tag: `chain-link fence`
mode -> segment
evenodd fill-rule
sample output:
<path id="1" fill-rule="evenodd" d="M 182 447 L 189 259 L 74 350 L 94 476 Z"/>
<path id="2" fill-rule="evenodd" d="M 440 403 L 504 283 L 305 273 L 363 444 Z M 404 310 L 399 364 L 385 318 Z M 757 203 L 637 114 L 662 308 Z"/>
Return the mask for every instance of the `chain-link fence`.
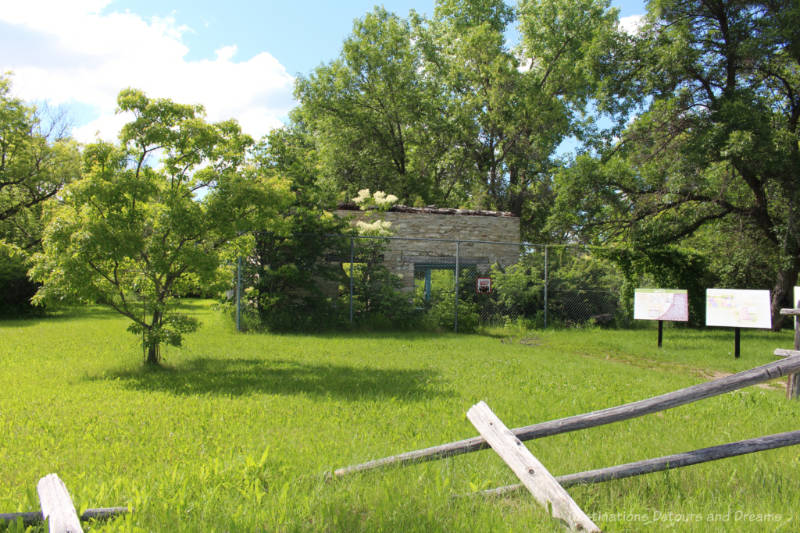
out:
<path id="1" fill-rule="evenodd" d="M 416 327 L 441 330 L 472 331 L 481 326 L 519 323 L 530 328 L 579 325 L 591 322 L 603 324 L 612 323 L 617 317 L 623 276 L 613 265 L 584 247 L 501 242 L 354 236 L 327 236 L 305 246 L 317 246 L 317 267 L 287 261 L 283 265 L 265 264 L 265 259 L 248 259 L 243 262 L 242 287 L 235 293 L 243 295 L 244 306 L 259 307 L 261 319 L 275 322 L 275 314 L 284 314 L 283 322 L 298 324 L 313 314 L 312 320 L 389 327 Z M 282 295 L 265 289 L 264 278 L 282 270 L 298 279 L 299 283 L 284 285 Z M 270 304 L 266 310 L 259 302 Z"/>

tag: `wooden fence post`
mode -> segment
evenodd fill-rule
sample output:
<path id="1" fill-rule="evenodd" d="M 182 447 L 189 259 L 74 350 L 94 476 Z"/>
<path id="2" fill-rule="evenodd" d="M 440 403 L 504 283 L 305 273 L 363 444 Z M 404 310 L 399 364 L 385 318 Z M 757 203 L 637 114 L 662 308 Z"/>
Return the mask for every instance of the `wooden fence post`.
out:
<path id="1" fill-rule="evenodd" d="M 544 466 L 504 424 L 491 410 L 485 402 L 480 402 L 469 409 L 467 417 L 489 444 L 514 472 L 523 484 L 531 493 L 539 504 L 550 512 L 554 518 L 562 520 L 573 530 L 599 533 L 600 530 L 575 502 Z"/>
<path id="2" fill-rule="evenodd" d="M 800 398 L 800 373 L 793 373 L 788 375 L 787 386 L 787 399 L 796 399 Z M 796 351 L 800 350 L 800 328 L 796 320 L 795 324 L 794 343 L 794 350 Z M 797 305 L 800 305 L 799 301 Z"/>
<path id="3" fill-rule="evenodd" d="M 787 399 L 796 399 L 800 398 L 800 373 L 789 373 L 787 380 L 786 395 Z M 800 314 L 800 302 L 797 302 L 795 308 L 791 309 L 781 309 L 781 315 L 791 315 L 795 316 L 794 327 L 794 350 L 796 351 L 800 350 L 800 326 L 796 317 Z"/>
<path id="4" fill-rule="evenodd" d="M 83 533 L 80 521 L 71 498 L 64 484 L 57 475 L 53 473 L 41 478 L 36 486 L 40 502 L 43 518 L 49 522 L 49 533 Z"/>

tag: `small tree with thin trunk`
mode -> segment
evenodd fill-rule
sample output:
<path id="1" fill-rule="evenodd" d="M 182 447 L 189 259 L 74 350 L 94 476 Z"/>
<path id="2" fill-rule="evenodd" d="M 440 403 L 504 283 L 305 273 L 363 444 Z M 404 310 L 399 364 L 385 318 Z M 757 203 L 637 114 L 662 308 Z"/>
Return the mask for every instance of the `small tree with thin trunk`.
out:
<path id="1" fill-rule="evenodd" d="M 118 97 L 119 111 L 133 114 L 133 120 L 122 129 L 119 144 L 97 143 L 84 148 L 82 178 L 70 185 L 47 211 L 42 253 L 35 255 L 32 276 L 43 284 L 34 301 L 69 298 L 94 301 L 108 306 L 132 320 L 129 330 L 142 336 L 148 364 L 159 364 L 161 344 L 180 345 L 183 335 L 199 327 L 194 318 L 175 311 L 175 300 L 188 291 L 213 284 L 219 274 L 222 254 L 227 250 L 246 247 L 248 240 L 243 233 L 268 225 L 289 202 L 292 195 L 283 181 L 261 177 L 248 163 L 247 154 L 253 140 L 242 133 L 236 122 L 207 123 L 201 107 L 178 104 L 166 99 L 148 99 L 141 91 L 126 89 Z"/>

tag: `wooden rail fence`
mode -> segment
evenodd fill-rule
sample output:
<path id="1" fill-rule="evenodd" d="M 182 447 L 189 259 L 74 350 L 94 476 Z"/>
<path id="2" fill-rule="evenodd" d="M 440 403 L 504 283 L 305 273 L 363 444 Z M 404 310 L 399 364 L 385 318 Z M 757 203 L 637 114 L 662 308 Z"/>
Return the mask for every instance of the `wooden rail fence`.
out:
<path id="1" fill-rule="evenodd" d="M 501 494 L 527 488 L 542 507 L 573 530 L 596 532 L 601 531 L 570 497 L 565 488 L 576 484 L 593 483 L 641 475 L 756 452 L 800 444 L 800 430 L 725 444 L 677 454 L 563 476 L 553 477 L 542 463 L 531 454 L 522 441 L 603 425 L 661 411 L 788 375 L 787 397 L 797 398 L 800 372 L 800 328 L 796 326 L 794 350 L 776 350 L 774 354 L 784 359 L 742 372 L 676 391 L 623 405 L 509 430 L 483 401 L 471 407 L 466 414 L 481 436 L 405 453 L 341 468 L 334 471 L 334 477 L 390 466 L 399 466 L 472 452 L 491 447 L 508 465 L 520 480 L 521 484 L 484 491 L 484 494 Z M 787 315 L 800 315 L 800 308 L 780 311 Z"/>
<path id="2" fill-rule="evenodd" d="M 520 441 L 525 441 L 598 426 L 651 414 L 775 379 L 793 373 L 800 372 L 800 357 L 792 356 L 778 361 L 766 364 L 746 371 L 643 400 L 592 412 L 540 423 L 511 430 Z M 339 477 L 356 472 L 431 460 L 435 460 L 488 448 L 487 442 L 481 437 L 471 438 L 391 456 L 341 468 L 334 470 L 334 476 Z"/>

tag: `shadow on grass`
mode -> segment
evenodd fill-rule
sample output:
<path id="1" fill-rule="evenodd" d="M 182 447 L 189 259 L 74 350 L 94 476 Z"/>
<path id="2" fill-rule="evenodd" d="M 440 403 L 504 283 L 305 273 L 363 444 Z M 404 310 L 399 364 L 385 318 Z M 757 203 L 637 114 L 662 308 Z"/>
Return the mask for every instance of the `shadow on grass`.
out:
<path id="1" fill-rule="evenodd" d="M 454 332 L 439 332 L 423 330 L 403 330 L 385 331 L 350 329 L 345 328 L 340 330 L 304 332 L 284 332 L 260 331 L 249 331 L 245 333 L 248 335 L 261 335 L 271 337 L 280 337 L 326 340 L 356 339 L 365 340 L 385 340 L 416 341 L 440 339 L 449 334 L 456 335 Z"/>
<path id="2" fill-rule="evenodd" d="M 399 397 L 410 400 L 421 400 L 452 395 L 447 391 L 441 390 L 438 372 L 430 370 L 389 369 L 364 368 L 336 365 L 310 365 L 286 360 L 268 361 L 244 359 L 224 359 L 198 358 L 176 368 L 141 368 L 136 370 L 124 371 L 90 379 L 95 380 L 120 379 L 126 387 L 136 390 L 166 392 L 178 395 L 208 394 L 213 395 L 238 396 L 256 393 L 269 394 L 327 396 L 351 400 L 387 397 Z"/>
<path id="3" fill-rule="evenodd" d="M 673 327 L 666 331 L 671 337 L 678 339 L 686 339 L 690 340 L 705 339 L 725 341 L 729 340 L 733 341 L 735 334 L 735 328 L 725 327 L 687 328 Z M 785 329 L 779 332 L 768 330 L 745 328 L 741 328 L 742 339 L 746 338 L 771 341 L 778 339 L 784 336 L 790 336 L 793 334 L 791 330 Z"/>
<path id="4" fill-rule="evenodd" d="M 39 314 L 34 314 L 19 316 L 12 316 L 0 315 L 0 328 L 10 328 L 29 327 L 51 322 L 55 322 L 75 320 L 113 320 L 126 319 L 113 309 L 97 304 L 89 304 L 87 305 L 71 305 L 53 309 L 45 309 Z M 180 303 L 177 307 L 178 312 L 188 313 L 208 311 L 209 305 L 202 301 L 187 300 Z"/>
<path id="5" fill-rule="evenodd" d="M 81 306 L 69 307 L 53 310 L 46 310 L 42 315 L 33 315 L 17 317 L 0 317 L 0 328 L 14 328 L 35 326 L 51 322 L 59 322 L 73 320 L 98 320 L 119 319 L 121 315 L 109 308 L 104 308 L 100 306 L 93 305 L 91 306 Z"/>
<path id="6" fill-rule="evenodd" d="M 175 307 L 179 312 L 194 311 L 206 311 L 212 308 L 214 303 L 212 300 L 192 299 L 181 299 L 179 303 Z"/>

